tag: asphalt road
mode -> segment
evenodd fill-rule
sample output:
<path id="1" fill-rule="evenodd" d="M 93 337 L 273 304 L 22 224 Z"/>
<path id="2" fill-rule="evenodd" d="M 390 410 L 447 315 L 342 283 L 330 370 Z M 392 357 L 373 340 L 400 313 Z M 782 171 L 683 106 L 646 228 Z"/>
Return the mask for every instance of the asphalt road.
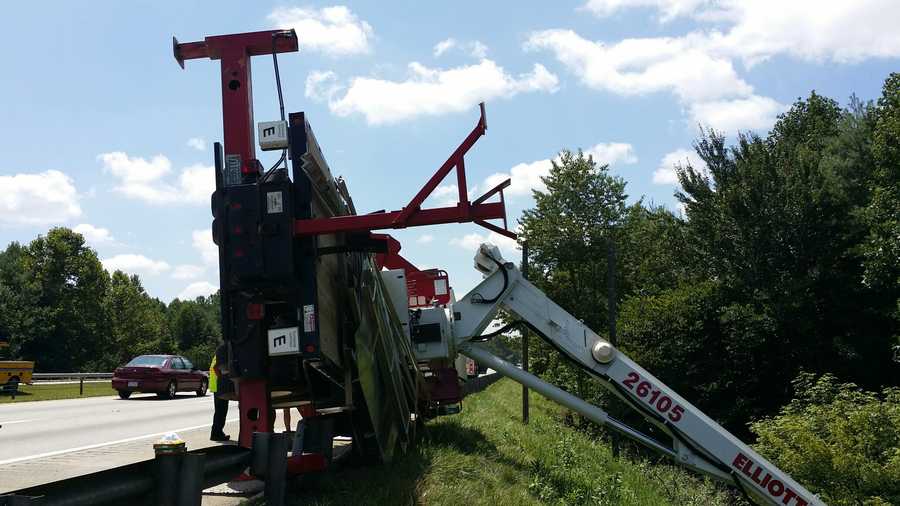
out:
<path id="1" fill-rule="evenodd" d="M 162 400 L 153 395 L 134 395 L 131 399 L 121 400 L 116 396 L 0 404 L 0 494 L 17 489 L 139 461 L 153 457 L 152 443 L 165 433 L 176 432 L 186 441 L 189 450 L 216 444 L 208 441 L 213 409 L 212 394 L 201 398 L 183 392 L 173 400 Z M 237 403 L 232 403 L 226 430 L 233 438 L 237 437 Z"/>

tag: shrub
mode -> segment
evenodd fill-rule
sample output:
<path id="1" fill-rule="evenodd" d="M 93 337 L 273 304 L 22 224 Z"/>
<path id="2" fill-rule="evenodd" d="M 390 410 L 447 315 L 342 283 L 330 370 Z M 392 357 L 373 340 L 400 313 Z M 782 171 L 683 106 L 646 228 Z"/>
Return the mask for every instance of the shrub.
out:
<path id="1" fill-rule="evenodd" d="M 793 382 L 795 397 L 777 416 L 752 423 L 751 428 L 759 437 L 756 447 L 763 455 L 831 505 L 900 504 L 900 388 L 886 388 L 879 394 L 862 390 L 852 383 L 840 384 L 833 375 L 826 374 L 818 378 L 811 374 L 803 373 Z"/>

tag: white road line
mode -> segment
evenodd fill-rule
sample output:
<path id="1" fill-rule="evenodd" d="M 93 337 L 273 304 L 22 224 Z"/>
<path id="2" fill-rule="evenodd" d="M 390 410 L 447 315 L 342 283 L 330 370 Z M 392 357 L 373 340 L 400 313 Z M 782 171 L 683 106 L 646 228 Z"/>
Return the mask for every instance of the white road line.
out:
<path id="1" fill-rule="evenodd" d="M 6 425 L 10 425 L 29 422 L 37 420 L 38 419 L 28 419 L 24 420 L 18 420 L 4 421 L 0 421 L 0 426 Z"/>
<path id="2" fill-rule="evenodd" d="M 168 430 L 164 432 L 144 435 L 107 442 L 66 449 L 50 452 L 0 461 L 0 465 L 10 464 L 28 460 L 50 457 L 68 453 L 82 451 L 107 446 L 126 443 L 164 435 L 173 432 L 184 432 L 203 428 L 207 427 L 211 427 L 211 423 L 207 424 L 193 426 Z M 225 423 L 238 420 L 238 418 L 228 418 Z"/>

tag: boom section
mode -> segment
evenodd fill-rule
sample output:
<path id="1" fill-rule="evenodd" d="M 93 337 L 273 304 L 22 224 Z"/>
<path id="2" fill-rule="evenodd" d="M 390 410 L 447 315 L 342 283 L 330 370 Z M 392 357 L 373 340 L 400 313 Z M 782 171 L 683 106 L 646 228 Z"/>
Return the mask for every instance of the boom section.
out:
<path id="1" fill-rule="evenodd" d="M 550 398 L 653 449 L 673 458 L 680 464 L 721 480 L 732 481 L 747 494 L 767 504 L 793 506 L 824 505 L 821 500 L 737 438 L 554 302 L 536 287 L 525 279 L 514 265 L 503 260 L 495 246 L 483 243 L 476 257 L 475 266 L 487 277 L 453 306 L 453 335 L 459 351 L 473 359 L 539 391 Z M 545 382 L 499 359 L 477 344 L 478 339 L 501 308 L 525 324 L 566 357 L 589 373 L 629 406 L 672 438 L 672 450 L 667 450 L 655 439 L 612 418 L 595 406 L 586 407 L 538 384 Z"/>

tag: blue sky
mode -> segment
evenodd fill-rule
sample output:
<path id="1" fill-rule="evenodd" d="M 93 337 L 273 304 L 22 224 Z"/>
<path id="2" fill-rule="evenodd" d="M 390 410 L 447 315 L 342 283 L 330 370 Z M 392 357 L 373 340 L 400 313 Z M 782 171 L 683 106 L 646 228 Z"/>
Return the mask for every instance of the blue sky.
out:
<path id="1" fill-rule="evenodd" d="M 779 112 L 812 89 L 845 102 L 852 92 L 864 99 L 877 98 L 883 78 L 898 67 L 900 2 L 870 0 L 853 2 L 692 0 L 584 0 L 576 2 L 365 2 L 341 4 L 317 2 L 54 2 L 6 4 L 0 42 L 7 53 L 0 89 L 0 247 L 12 241 L 27 242 L 52 226 L 65 225 L 83 232 L 106 266 L 139 274 L 150 294 L 164 300 L 207 294 L 218 285 L 216 261 L 209 238 L 212 143 L 222 137 L 218 62 L 191 60 L 182 71 L 171 56 L 171 36 L 190 42 L 211 35 L 288 27 L 297 29 L 302 52 L 282 55 L 279 59 L 287 111 L 306 111 L 334 174 L 345 176 L 359 212 L 400 208 L 419 188 L 477 122 L 477 102 L 486 100 L 489 130 L 465 159 L 470 183 L 483 191 L 505 174 L 514 177 L 507 201 L 511 225 L 532 202 L 530 194 L 560 149 L 585 149 L 626 179 L 631 202 L 641 197 L 676 209 L 671 165 L 689 158 L 699 122 L 734 136 L 738 130 L 766 132 Z M 403 254 L 417 266 L 446 268 L 459 295 L 479 281 L 471 266 L 474 249 L 489 233 L 473 224 L 456 224 L 392 232 L 403 244 Z M 278 118 L 271 59 L 254 59 L 255 120 Z M 510 243 L 503 243 L 507 256 L 518 255 Z"/>

